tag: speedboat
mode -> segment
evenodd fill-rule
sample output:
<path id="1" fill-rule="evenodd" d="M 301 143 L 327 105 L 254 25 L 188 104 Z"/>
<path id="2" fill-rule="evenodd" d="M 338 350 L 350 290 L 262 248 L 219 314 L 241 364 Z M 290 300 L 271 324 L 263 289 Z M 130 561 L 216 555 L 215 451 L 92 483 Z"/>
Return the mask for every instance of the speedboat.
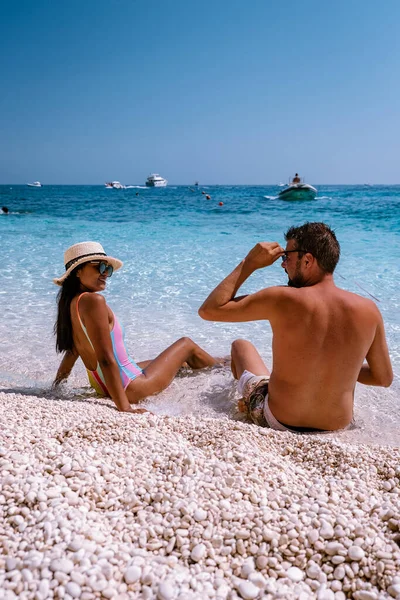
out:
<path id="1" fill-rule="evenodd" d="M 115 181 L 111 182 L 107 182 L 105 183 L 105 187 L 108 189 L 125 189 L 125 186 L 118 181 Z"/>
<path id="2" fill-rule="evenodd" d="M 152 174 L 150 175 L 149 175 L 145 183 L 147 187 L 166 187 L 168 182 L 167 180 L 162 177 L 158 174 Z"/>
<path id="3" fill-rule="evenodd" d="M 283 200 L 312 200 L 316 197 L 317 193 L 317 189 L 309 184 L 303 183 L 291 183 L 284 189 L 279 192 L 278 197 Z"/>
<path id="4" fill-rule="evenodd" d="M 26 184 L 30 187 L 42 187 L 42 184 L 38 181 L 36 181 L 32 183 L 28 183 Z"/>

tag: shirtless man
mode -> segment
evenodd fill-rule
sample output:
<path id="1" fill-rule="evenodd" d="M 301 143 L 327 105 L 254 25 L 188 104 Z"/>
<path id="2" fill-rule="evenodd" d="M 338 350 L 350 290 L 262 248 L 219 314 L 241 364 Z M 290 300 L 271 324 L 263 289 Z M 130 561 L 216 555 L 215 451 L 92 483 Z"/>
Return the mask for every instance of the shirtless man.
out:
<path id="1" fill-rule="evenodd" d="M 292 181 L 292 184 L 297 184 L 301 182 L 301 180 L 298 174 L 299 173 L 295 173 L 295 175 Z"/>
<path id="2" fill-rule="evenodd" d="M 206 320 L 230 322 L 269 320 L 273 333 L 273 369 L 270 373 L 257 350 L 248 340 L 235 340 L 232 345 L 232 373 L 239 380 L 238 389 L 244 397 L 242 406 L 254 423 L 280 430 L 308 431 L 319 430 L 332 431 L 349 427 L 352 423 L 355 382 L 376 386 L 390 387 L 393 377 L 382 317 L 374 302 L 336 287 L 333 278 L 333 273 L 340 256 L 340 246 L 333 231 L 323 223 L 306 223 L 299 227 L 291 227 L 284 236 L 287 242 L 285 250 L 276 242 L 259 242 L 233 271 L 211 293 L 199 310 L 199 315 Z M 288 286 L 273 286 L 249 295 L 235 297 L 238 290 L 254 271 L 271 265 L 280 258 L 288 278 Z"/>

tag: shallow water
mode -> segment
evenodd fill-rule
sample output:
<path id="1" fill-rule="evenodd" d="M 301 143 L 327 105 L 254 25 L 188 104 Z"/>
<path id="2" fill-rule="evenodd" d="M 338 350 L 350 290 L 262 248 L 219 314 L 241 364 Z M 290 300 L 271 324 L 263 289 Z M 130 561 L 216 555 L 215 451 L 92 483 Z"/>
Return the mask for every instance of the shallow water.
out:
<path id="1" fill-rule="evenodd" d="M 24 186 L 0 186 L 0 206 L 8 206 L 10 214 L 0 214 L 2 281 L 0 293 L 0 388 L 42 396 L 53 394 L 49 389 L 59 361 L 55 352 L 52 331 L 55 315 L 55 300 L 58 288 L 52 284 L 52 278 L 63 273 L 63 252 L 71 244 L 85 240 L 99 240 L 108 252 L 124 261 L 124 268 L 113 276 L 106 294 L 107 300 L 125 326 L 127 346 L 137 360 L 150 359 L 180 336 L 188 335 L 215 355 L 228 355 L 233 338 L 243 337 L 255 342 L 267 364 L 271 365 L 271 331 L 268 323 L 218 324 L 201 321 L 196 311 L 209 292 L 244 256 L 256 242 L 262 240 L 284 242 L 283 232 L 291 225 L 310 220 L 323 220 L 335 229 L 342 248 L 342 256 L 336 272 L 336 283 L 351 291 L 376 299 L 385 321 L 389 346 L 396 379 L 389 390 L 358 385 L 356 391 L 356 417 L 359 429 L 341 435 L 354 441 L 400 444 L 400 319 L 398 286 L 400 246 L 400 186 L 318 186 L 318 195 L 315 201 L 285 202 L 277 199 L 278 186 L 207 186 L 197 189 L 180 186 L 157 189 L 108 190 L 100 186 L 45 186 L 37 189 Z M 182 374 L 165 393 L 148 401 L 151 409 L 161 414 L 195 414 L 220 417 L 234 416 L 235 389 L 229 370 L 220 368 L 208 373 Z M 268 269 L 254 274 L 243 287 L 243 292 L 250 292 L 266 285 L 287 283 L 285 273 L 278 263 Z M 78 365 L 60 395 L 91 396 L 82 366 Z M 202 191 L 212 196 L 208 201 Z"/>

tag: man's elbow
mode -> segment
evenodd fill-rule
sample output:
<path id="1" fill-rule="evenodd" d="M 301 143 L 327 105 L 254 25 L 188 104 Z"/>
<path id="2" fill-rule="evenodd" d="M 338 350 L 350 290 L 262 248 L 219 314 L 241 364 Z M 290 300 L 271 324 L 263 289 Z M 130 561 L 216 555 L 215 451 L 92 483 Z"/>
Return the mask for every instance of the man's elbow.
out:
<path id="1" fill-rule="evenodd" d="M 210 321 L 214 320 L 209 310 L 208 310 L 203 306 L 201 306 L 198 311 L 198 315 L 204 320 L 206 320 Z"/>
<path id="2" fill-rule="evenodd" d="M 393 381 L 393 373 L 390 373 L 383 381 L 381 385 L 384 387 L 389 388 Z"/>
<path id="3" fill-rule="evenodd" d="M 386 373 L 382 373 L 379 379 L 378 385 L 381 387 L 389 388 L 393 381 L 393 372 L 390 368 Z"/>

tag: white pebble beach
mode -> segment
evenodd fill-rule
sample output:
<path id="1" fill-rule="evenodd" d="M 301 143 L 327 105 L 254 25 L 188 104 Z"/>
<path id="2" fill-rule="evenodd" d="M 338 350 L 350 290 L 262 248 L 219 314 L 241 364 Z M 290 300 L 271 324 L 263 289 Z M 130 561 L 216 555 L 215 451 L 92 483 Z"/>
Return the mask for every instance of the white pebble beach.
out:
<path id="1" fill-rule="evenodd" d="M 351 443 L 337 435 L 301 435 L 277 432 L 227 418 L 119 414 L 113 409 L 111 401 L 91 399 L 76 401 L 0 392 L 0 549 L 0 600 L 92 599 L 219 600 L 275 598 L 331 600 L 400 598 L 400 448 Z"/>

